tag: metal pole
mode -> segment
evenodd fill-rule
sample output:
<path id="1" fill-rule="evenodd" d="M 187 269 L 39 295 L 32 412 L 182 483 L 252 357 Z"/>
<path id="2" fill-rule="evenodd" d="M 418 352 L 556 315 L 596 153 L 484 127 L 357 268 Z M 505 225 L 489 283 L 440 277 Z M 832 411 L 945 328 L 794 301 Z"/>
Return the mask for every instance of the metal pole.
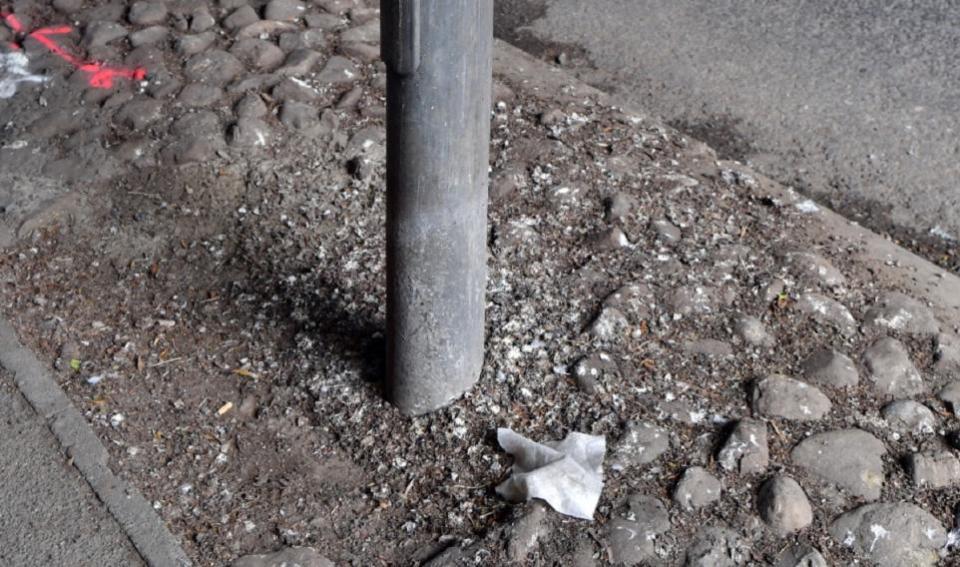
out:
<path id="1" fill-rule="evenodd" d="M 493 0 L 382 0 L 383 57 L 388 69 L 387 96 L 387 389 L 388 398 L 405 414 L 420 415 L 444 406 L 463 394 L 477 381 L 483 364 L 486 267 L 486 228 L 493 28 Z"/>

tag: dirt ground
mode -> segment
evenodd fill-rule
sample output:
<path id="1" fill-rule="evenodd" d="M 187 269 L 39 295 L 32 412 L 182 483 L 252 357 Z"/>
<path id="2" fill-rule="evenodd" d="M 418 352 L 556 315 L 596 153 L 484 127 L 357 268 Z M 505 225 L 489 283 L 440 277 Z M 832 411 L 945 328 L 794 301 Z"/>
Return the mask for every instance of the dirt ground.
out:
<path id="1" fill-rule="evenodd" d="M 669 505 L 671 529 L 656 539 L 656 565 L 682 565 L 690 538 L 704 525 L 730 526 L 740 534 L 746 565 L 772 565 L 781 551 L 795 543 L 812 543 L 833 566 L 865 561 L 826 533 L 832 518 L 862 502 L 823 483 L 790 460 L 789 451 L 809 434 L 856 425 L 887 443 L 882 501 L 913 501 L 950 528 L 960 496 L 955 489 L 916 491 L 898 459 L 920 447 L 941 446 L 940 437 L 893 436 L 877 414 L 886 401 L 867 386 L 825 390 L 834 405 L 828 417 L 808 423 L 770 417 L 770 470 L 748 477 L 724 471 L 714 459 L 734 420 L 751 416 L 751 386 L 771 371 L 797 376 L 807 355 L 828 345 L 857 360 L 876 337 L 870 330 L 848 334 L 801 311 L 796 300 L 812 290 L 846 304 L 857 321 L 887 286 L 830 241 L 810 242 L 797 237 L 807 218 L 799 208 L 754 196 L 744 188 L 757 181 L 720 168 L 710 148 L 636 115 L 586 99 L 567 103 L 498 80 L 493 122 L 486 363 L 477 387 L 447 409 L 413 420 L 399 415 L 381 396 L 384 319 L 384 200 L 381 71 L 376 63 L 356 62 L 365 79 L 357 106 L 335 111 L 337 123 L 322 136 L 279 135 L 265 147 L 224 149 L 197 163 L 132 162 L 109 180 L 72 185 L 85 213 L 41 225 L 5 253 L 0 264 L 3 313 L 56 372 L 61 385 L 86 415 L 111 452 L 112 467 L 145 494 L 199 565 L 224 565 L 243 555 L 290 546 L 311 546 L 340 565 L 418 565 L 447 550 L 474 564 L 505 565 L 513 526 L 528 508 L 504 502 L 493 490 L 509 474 L 510 458 L 496 445 L 496 427 L 510 427 L 533 439 L 556 440 L 575 430 L 603 436 L 614 449 L 628 422 L 653 422 L 669 430 L 670 448 L 652 464 L 605 471 L 605 485 L 594 523 L 548 513 L 537 545 L 523 560 L 530 565 L 609 563 L 607 524 L 622 513 L 628 494 L 643 493 L 668 502 L 679 477 L 691 464 L 705 466 L 724 482 L 723 498 L 692 513 Z M 802 484 L 815 508 L 814 525 L 795 536 L 780 537 L 763 526 L 754 505 L 758 485 L 773 471 L 786 472 Z M 936 410 L 943 436 L 956 427 L 956 419 L 933 394 L 948 378 L 933 371 L 934 341 L 897 333 L 929 385 L 918 399 Z M 609 337 L 587 332 L 609 295 L 629 283 L 645 289 L 640 299 L 623 307 L 627 322 Z M 788 269 L 784 252 L 814 250 L 842 271 L 847 283 L 833 286 Z M 733 335 L 732 321 L 743 314 L 759 318 L 776 340 L 771 346 L 749 346 Z M 601 352 L 614 360 L 591 389 L 578 386 L 571 369 L 581 358 Z M 707 308 L 684 312 L 676 290 L 707 289 Z M 703 339 L 723 341 L 731 351 L 721 356 L 691 352 L 690 342 Z M 279 103 L 265 95 L 266 123 L 280 132 Z M 340 88 L 311 104 L 324 109 L 349 89 Z M 623 214 L 611 213 L 611 202 L 626 203 Z M 655 229 L 662 219 L 676 232 Z M 778 279 L 787 287 L 769 296 Z M 158 142 L 176 134 L 153 132 Z"/>

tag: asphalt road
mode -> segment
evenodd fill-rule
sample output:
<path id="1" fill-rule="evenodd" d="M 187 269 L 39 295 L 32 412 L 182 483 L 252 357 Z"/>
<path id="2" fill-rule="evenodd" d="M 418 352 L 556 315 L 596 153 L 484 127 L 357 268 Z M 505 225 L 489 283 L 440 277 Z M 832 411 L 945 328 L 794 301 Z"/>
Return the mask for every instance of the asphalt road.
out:
<path id="1" fill-rule="evenodd" d="M 957 136 L 960 120 L 960 3 L 947 0 L 912 2 L 881 0 L 793 0 L 497 0 L 497 34 L 525 49 L 550 55 L 566 51 L 574 72 L 711 144 L 725 156 L 748 162 L 762 172 L 813 195 L 873 228 L 908 237 L 939 241 L 942 250 L 953 248 L 949 236 L 960 236 L 960 143 Z"/>

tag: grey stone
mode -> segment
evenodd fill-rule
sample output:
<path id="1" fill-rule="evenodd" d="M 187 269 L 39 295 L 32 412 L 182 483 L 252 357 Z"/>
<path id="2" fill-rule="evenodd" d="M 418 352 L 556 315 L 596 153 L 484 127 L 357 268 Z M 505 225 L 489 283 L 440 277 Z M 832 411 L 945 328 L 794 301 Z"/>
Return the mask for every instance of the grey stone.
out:
<path id="1" fill-rule="evenodd" d="M 186 107 L 198 107 L 207 106 L 219 101 L 223 95 L 223 90 L 216 86 L 197 83 L 190 83 L 183 88 L 177 99 L 178 103 Z"/>
<path id="2" fill-rule="evenodd" d="M 229 30 L 237 30 L 247 26 L 260 20 L 259 16 L 253 8 L 248 3 L 236 9 L 222 21 L 223 27 Z"/>
<path id="3" fill-rule="evenodd" d="M 510 167 L 502 171 L 494 173 L 491 179 L 489 191 L 489 198 L 494 202 L 503 200 L 509 198 L 527 186 L 527 175 L 525 170 L 520 167 Z"/>
<path id="4" fill-rule="evenodd" d="M 680 241 L 682 234 L 679 228 L 668 220 L 661 219 L 651 221 L 650 226 L 662 243 L 668 244 L 672 244 Z"/>
<path id="5" fill-rule="evenodd" d="M 123 105 L 113 118 L 116 122 L 127 126 L 135 130 L 140 131 L 160 119 L 163 115 L 163 105 L 162 101 L 146 99 L 133 100 Z"/>
<path id="6" fill-rule="evenodd" d="M 722 468 L 728 471 L 735 471 L 741 474 L 755 474 L 765 471 L 769 463 L 769 453 L 766 423 L 757 420 L 743 419 L 737 423 L 718 454 L 717 459 Z"/>
<path id="7" fill-rule="evenodd" d="M 319 125 L 319 117 L 317 109 L 310 105 L 295 101 L 286 101 L 281 108 L 280 117 L 281 123 L 288 127 L 296 130 L 307 131 L 316 127 Z"/>
<path id="8" fill-rule="evenodd" d="M 921 508 L 909 503 L 877 503 L 864 505 L 842 515 L 831 524 L 829 532 L 840 544 L 863 555 L 878 567 L 931 567 L 940 563 L 939 551 L 947 542 L 945 529 L 936 518 Z"/>
<path id="9" fill-rule="evenodd" d="M 355 110 L 364 94 L 364 89 L 360 86 L 356 86 L 343 94 L 337 102 L 335 106 L 336 110 Z"/>
<path id="10" fill-rule="evenodd" d="M 357 0 L 314 0 L 315 4 L 321 7 L 326 11 L 332 14 L 344 14 L 348 11 L 357 6 Z"/>
<path id="11" fill-rule="evenodd" d="M 236 39 L 251 38 L 256 38 L 265 39 L 265 38 L 294 31 L 299 29 L 298 25 L 290 22 L 266 20 L 259 20 L 242 27 L 235 33 Z"/>
<path id="12" fill-rule="evenodd" d="M 864 317 L 864 327 L 868 328 L 872 327 L 884 330 L 891 330 L 915 335 L 932 336 L 939 334 L 940 326 L 931 309 L 918 300 L 901 293 L 892 292 L 883 295 L 877 300 L 876 304 L 869 308 Z"/>
<path id="13" fill-rule="evenodd" d="M 326 47 L 327 43 L 326 37 L 321 30 L 310 30 L 285 33 L 279 36 L 279 48 L 286 52 L 298 49 L 322 49 Z"/>
<path id="14" fill-rule="evenodd" d="M 184 55 L 194 55 L 203 52 L 212 45 L 216 38 L 216 32 L 208 31 L 202 33 L 190 35 L 185 35 L 180 37 L 177 42 L 177 48 L 180 53 Z"/>
<path id="15" fill-rule="evenodd" d="M 802 365 L 803 376 L 810 382 L 821 385 L 838 388 L 856 387 L 859 382 L 859 373 L 854 363 L 848 356 L 830 349 L 821 349 L 810 355 Z"/>
<path id="16" fill-rule="evenodd" d="M 633 566 L 655 559 L 655 539 L 670 529 L 671 525 L 668 513 L 663 503 L 655 498 L 634 493 L 628 499 L 628 508 L 626 514 L 614 518 L 607 524 L 606 531 L 611 563 L 615 565 Z"/>
<path id="17" fill-rule="evenodd" d="M 237 104 L 235 110 L 239 118 L 261 118 L 267 114 L 268 109 L 262 98 L 258 95 L 253 93 L 247 93 Z"/>
<path id="18" fill-rule="evenodd" d="M 518 563 L 524 562 L 529 554 L 537 547 L 539 540 L 549 534 L 549 525 L 545 522 L 547 515 L 547 508 L 539 501 L 532 501 L 527 507 L 527 512 L 511 526 L 508 538 L 507 551 L 508 557 L 511 562 Z"/>
<path id="19" fill-rule="evenodd" d="M 573 375 L 579 388 L 586 393 L 591 394 L 595 393 L 598 389 L 600 377 L 609 372 L 617 372 L 617 365 L 609 355 L 601 352 L 595 354 L 581 358 L 574 366 L 573 371 Z"/>
<path id="20" fill-rule="evenodd" d="M 150 0 L 134 2 L 131 6 L 128 15 L 128 21 L 134 25 L 151 26 L 163 23 L 166 19 L 167 15 L 167 6 L 162 2 Z"/>
<path id="21" fill-rule="evenodd" d="M 774 567 L 829 567 L 826 561 L 818 550 L 808 545 L 799 545 L 785 549 L 778 557 Z"/>
<path id="22" fill-rule="evenodd" d="M 938 489 L 957 485 L 960 481 L 960 460 L 951 453 L 946 452 L 934 453 L 936 454 L 915 453 L 906 458 L 906 468 L 910 474 L 913 482 L 917 487 L 924 488 Z"/>
<path id="23" fill-rule="evenodd" d="M 636 197 L 628 193 L 621 192 L 614 195 L 608 200 L 606 210 L 606 217 L 608 221 L 621 221 L 630 218 L 639 205 L 639 202 Z"/>
<path id="24" fill-rule="evenodd" d="M 865 351 L 863 360 L 868 372 L 868 377 L 874 390 L 883 396 L 898 398 L 905 398 L 924 393 L 926 388 L 919 372 L 911 360 L 906 348 L 897 340 L 888 337 L 879 340 Z"/>
<path id="25" fill-rule="evenodd" d="M 187 62 L 184 69 L 185 76 L 193 82 L 223 85 L 240 75 L 244 70 L 242 63 L 229 53 L 221 50 L 209 50 L 192 56 Z"/>
<path id="26" fill-rule="evenodd" d="M 687 511 L 693 511 L 718 500 L 721 496 L 722 486 L 719 480 L 702 467 L 695 466 L 687 469 L 677 484 L 673 494 L 673 501 L 683 509 Z"/>
<path id="27" fill-rule="evenodd" d="M 610 458 L 610 465 L 613 470 L 622 470 L 632 466 L 639 466 L 652 463 L 668 450 L 670 445 L 668 432 L 663 428 L 644 422 L 629 422 L 626 426 L 625 430 L 616 443 Z"/>
<path id="28" fill-rule="evenodd" d="M 816 387 L 800 381 L 778 374 L 772 374 L 761 380 L 754 389 L 752 404 L 754 412 L 765 415 L 800 421 L 814 421 L 823 418 L 831 409 L 832 405 L 829 399 Z"/>
<path id="29" fill-rule="evenodd" d="M 289 547 L 273 553 L 261 555 L 249 555 L 238 559 L 232 563 L 232 567 L 334 567 L 334 563 L 321 555 L 313 549 L 302 547 Z"/>
<path id="30" fill-rule="evenodd" d="M 684 567 L 735 567 L 744 564 L 746 560 L 743 546 L 737 533 L 727 528 L 713 527 L 704 527 L 697 532 L 692 539 L 686 553 Z"/>
<path id="31" fill-rule="evenodd" d="M 132 46 L 137 47 L 144 45 L 152 45 L 166 40 L 169 34 L 169 30 L 166 26 L 158 25 L 139 30 L 129 35 L 129 40 Z"/>
<path id="32" fill-rule="evenodd" d="M 683 342 L 683 350 L 688 353 L 694 354 L 698 354 L 711 357 L 729 357 L 733 355 L 733 350 L 730 344 L 716 339 L 698 339 Z"/>
<path id="33" fill-rule="evenodd" d="M 73 13 L 81 9 L 83 5 L 83 0 L 53 0 L 52 4 L 55 9 L 61 12 L 69 14 Z"/>
<path id="34" fill-rule="evenodd" d="M 343 26 L 345 21 L 343 18 L 334 14 L 326 13 L 315 13 L 313 14 L 308 14 L 304 19 L 308 27 L 312 29 L 319 29 L 325 31 L 331 31 Z"/>
<path id="35" fill-rule="evenodd" d="M 930 434 L 934 432 L 938 422 L 933 412 L 923 404 L 912 400 L 897 400 L 885 406 L 880 415 L 890 424 L 891 428 L 900 433 L 908 433 L 916 435 Z"/>
<path id="36" fill-rule="evenodd" d="M 180 90 L 181 84 L 180 79 L 168 72 L 165 71 L 154 74 L 150 79 L 147 88 L 147 93 L 151 96 L 158 99 L 166 98 L 172 96 Z"/>
<path id="37" fill-rule="evenodd" d="M 960 337 L 952 333 L 939 333 L 935 342 L 935 359 L 934 370 L 940 374 L 955 377 L 960 376 Z"/>
<path id="38" fill-rule="evenodd" d="M 177 119 L 171 127 L 171 131 L 176 135 L 176 140 L 166 147 L 162 152 L 162 156 L 165 161 L 179 164 L 203 162 L 213 158 L 218 150 L 224 147 L 225 143 L 223 137 L 222 128 L 219 117 L 211 111 L 201 111 L 186 114 Z"/>
<path id="39" fill-rule="evenodd" d="M 243 147 L 265 147 L 270 143 L 272 136 L 271 129 L 262 119 L 246 117 L 239 119 L 235 125 L 231 128 L 230 135 L 230 141 L 231 145 Z"/>
<path id="40" fill-rule="evenodd" d="M 344 55 L 364 63 L 374 63 L 380 60 L 381 56 L 381 51 L 379 46 L 360 42 L 341 43 L 339 47 L 339 52 Z"/>
<path id="41" fill-rule="evenodd" d="M 283 62 L 285 55 L 283 51 L 276 45 L 269 41 L 257 38 L 245 38 L 237 41 L 230 47 L 230 53 L 245 64 L 259 70 L 266 70 L 271 69 L 279 65 Z"/>
<path id="42" fill-rule="evenodd" d="M 289 21 L 295 21 L 302 17 L 306 11 L 306 6 L 297 0 L 270 0 L 267 5 L 264 12 L 266 20 Z"/>
<path id="43" fill-rule="evenodd" d="M 84 35 L 84 45 L 88 47 L 99 47 L 127 36 L 127 30 L 123 25 L 113 22 L 97 21 L 87 24 Z"/>
<path id="44" fill-rule="evenodd" d="M 810 436 L 797 445 L 791 453 L 791 459 L 796 465 L 826 481 L 833 484 L 855 496 L 869 501 L 879 499 L 884 481 L 882 456 L 886 453 L 886 448 L 882 442 L 872 435 L 860 429 L 847 429 L 830 431 Z"/>
<path id="45" fill-rule="evenodd" d="M 834 327 L 843 335 L 848 336 L 855 334 L 857 330 L 857 323 L 847 308 L 837 301 L 823 295 L 814 293 L 806 293 L 799 298 L 796 303 L 798 309 L 820 323 Z"/>
<path id="46" fill-rule="evenodd" d="M 614 308 L 608 307 L 602 307 L 600 312 L 589 325 L 587 330 L 591 336 L 602 342 L 614 342 L 626 338 L 629 326 L 629 322 L 625 315 L 620 311 Z"/>
<path id="47" fill-rule="evenodd" d="M 801 530 L 809 526 L 813 520 L 813 511 L 805 493 L 800 485 L 793 479 L 786 476 L 778 475 L 766 481 L 760 488 L 757 499 L 758 512 L 765 523 L 778 534 L 785 535 Z"/>
<path id="48" fill-rule="evenodd" d="M 960 415 L 960 380 L 949 383 L 938 393 L 938 398 L 949 406 L 955 415 Z"/>
<path id="49" fill-rule="evenodd" d="M 282 80 L 271 90 L 271 95 L 273 99 L 280 102 L 291 101 L 296 101 L 308 103 L 320 100 L 320 93 L 309 84 L 302 80 L 295 77 L 290 77 Z"/>
<path id="50" fill-rule="evenodd" d="M 761 295 L 764 299 L 764 303 L 768 305 L 773 302 L 779 300 L 785 292 L 786 288 L 786 284 L 781 278 L 775 278 L 765 285 L 761 290 Z"/>
<path id="51" fill-rule="evenodd" d="M 194 33 L 204 32 L 208 30 L 216 24 L 216 21 L 210 13 L 208 7 L 202 4 L 195 8 L 191 14 L 189 30 Z"/>
<path id="52" fill-rule="evenodd" d="M 654 293 L 648 285 L 641 283 L 630 283 L 622 286 L 607 296 L 603 302 L 603 306 L 617 309 L 627 314 L 637 321 L 649 318 L 651 309 L 655 302 Z"/>
<path id="53" fill-rule="evenodd" d="M 704 314 L 712 312 L 716 307 L 716 290 L 712 288 L 700 286 L 689 286 L 674 289 L 664 297 L 664 301 L 670 312 L 676 315 L 687 316 L 697 314 Z"/>
<path id="54" fill-rule="evenodd" d="M 346 30 L 342 32 L 340 38 L 342 42 L 362 42 L 380 44 L 380 23 L 376 20 L 372 20 L 363 25 Z"/>
<path id="55" fill-rule="evenodd" d="M 745 343 L 752 346 L 765 347 L 771 347 L 775 345 L 776 341 L 769 333 L 761 320 L 751 316 L 741 315 L 735 318 L 733 325 L 733 329 L 736 336 Z"/>
<path id="56" fill-rule="evenodd" d="M 322 55 L 312 49 L 298 49 L 289 53 L 282 65 L 276 72 L 279 76 L 301 76 L 310 72 Z"/>
<path id="57" fill-rule="evenodd" d="M 845 285 L 845 279 L 841 272 L 826 259 L 816 253 L 804 251 L 791 251 L 784 254 L 784 260 L 790 271 L 797 277 L 807 283 L 816 283 L 831 287 Z"/>
<path id="58" fill-rule="evenodd" d="M 589 240 L 589 244 L 593 250 L 602 252 L 620 249 L 630 247 L 630 243 L 623 231 L 618 227 L 612 227 L 603 230 L 591 236 Z"/>

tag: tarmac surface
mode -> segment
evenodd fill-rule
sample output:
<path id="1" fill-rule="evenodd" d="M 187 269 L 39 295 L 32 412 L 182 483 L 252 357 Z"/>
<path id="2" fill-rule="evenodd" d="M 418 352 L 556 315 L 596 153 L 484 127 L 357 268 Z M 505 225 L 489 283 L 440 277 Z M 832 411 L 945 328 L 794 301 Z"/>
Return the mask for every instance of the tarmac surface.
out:
<path id="1" fill-rule="evenodd" d="M 0 564 L 11 566 L 72 565 L 132 566 L 143 565 L 142 560 L 123 531 L 77 470 L 68 464 L 68 459 L 44 421 L 25 400 L 4 370 L 0 374 L 0 454 L 4 456 L 0 461 Z"/>
<path id="2" fill-rule="evenodd" d="M 695 0 L 659 2 L 648 0 L 498 0 L 498 35 L 530 51 L 566 52 L 579 75 L 714 146 L 723 157 L 744 161 L 781 182 L 795 186 L 869 226 L 890 233 L 905 229 L 911 236 L 930 235 L 947 240 L 960 234 L 960 217 L 956 131 L 958 127 L 957 58 L 960 45 L 956 40 L 960 5 L 942 0 L 919 3 L 893 3 L 876 0 L 855 0 L 850 2 Z"/>

